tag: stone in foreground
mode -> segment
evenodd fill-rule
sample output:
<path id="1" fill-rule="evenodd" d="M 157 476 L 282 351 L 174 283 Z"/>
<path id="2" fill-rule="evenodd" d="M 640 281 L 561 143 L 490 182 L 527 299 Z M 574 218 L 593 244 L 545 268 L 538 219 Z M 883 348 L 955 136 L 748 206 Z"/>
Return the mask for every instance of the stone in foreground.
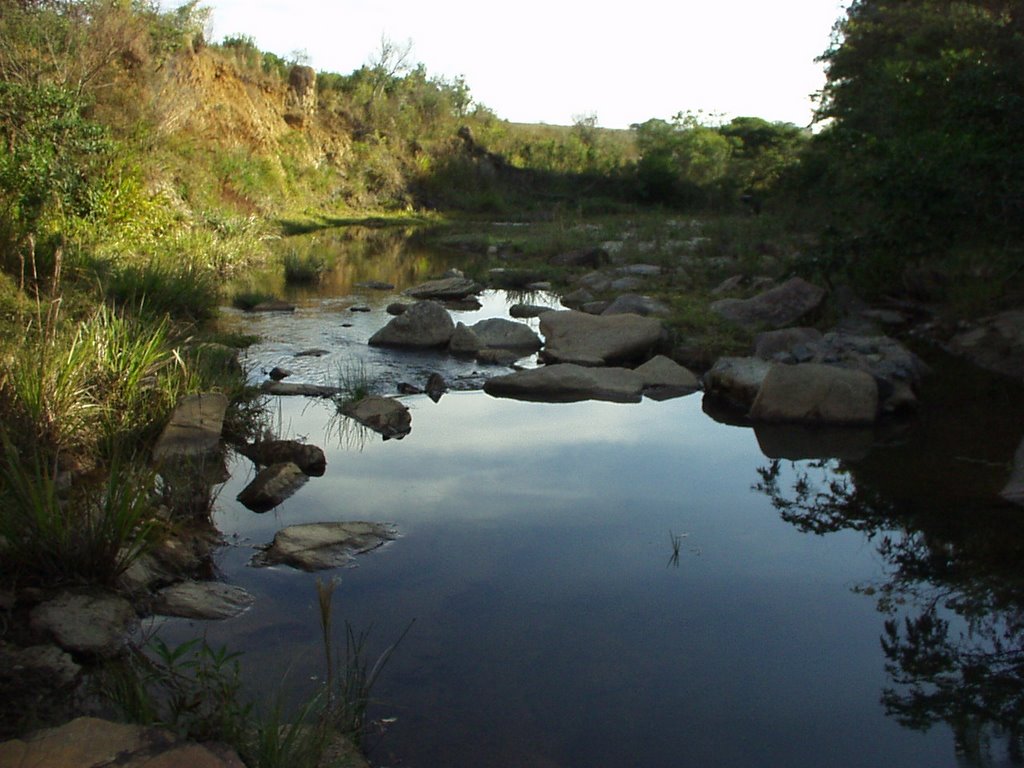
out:
<path id="1" fill-rule="evenodd" d="M 754 401 L 766 376 L 774 364 L 758 358 L 748 357 L 721 357 L 704 376 L 703 382 L 705 391 L 710 398 L 724 403 L 730 407 L 744 412 L 748 410 Z"/>
<path id="2" fill-rule="evenodd" d="M 312 476 L 322 476 L 326 469 L 326 458 L 322 449 L 314 445 L 292 440 L 265 440 L 254 444 L 235 447 L 238 452 L 260 465 L 267 466 L 278 463 L 290 461 L 297 465 L 305 474 Z"/>
<path id="3" fill-rule="evenodd" d="M 542 358 L 548 363 L 573 363 L 578 365 L 597 366 L 645 360 L 662 339 L 663 329 L 661 322 L 655 319 L 631 314 L 596 316 L 572 310 L 545 312 L 540 318 L 540 329 L 546 340 L 546 347 L 541 353 Z"/>
<path id="4" fill-rule="evenodd" d="M 573 364 L 553 364 L 534 369 L 530 369 L 488 379 L 484 385 L 484 391 L 493 396 L 540 402 L 573 402 L 587 400 L 602 400 L 616 402 L 640 402 L 644 388 L 643 377 L 634 371 L 621 368 L 602 368 L 586 367 Z"/>
<path id="5" fill-rule="evenodd" d="M 808 363 L 795 365 L 774 365 L 766 375 L 750 411 L 750 417 L 759 421 L 847 425 L 870 424 L 874 422 L 878 413 L 878 387 L 873 377 L 866 372 L 825 365 Z"/>
<path id="6" fill-rule="evenodd" d="M 125 638 L 138 622 L 135 611 L 126 599 L 111 593 L 76 594 L 68 592 L 35 607 L 31 612 L 30 621 L 33 630 L 51 635 L 60 647 L 70 652 L 93 656 L 110 657 L 120 652 L 125 643 Z"/>
<path id="7" fill-rule="evenodd" d="M 168 587 L 158 592 L 153 608 L 155 613 L 159 615 L 208 620 L 215 620 L 231 618 L 240 614 L 253 604 L 254 598 L 250 593 L 240 587 L 218 582 L 209 581 L 205 582 L 186 581 Z"/>
<path id="8" fill-rule="evenodd" d="M 701 389 L 700 380 L 688 369 L 665 356 L 660 355 L 653 358 L 635 369 L 635 372 L 641 376 L 645 388 L 668 388 L 680 390 L 684 390 L 688 393 Z"/>
<path id="9" fill-rule="evenodd" d="M 279 531 L 270 545 L 253 559 L 252 564 L 258 566 L 282 564 L 308 571 L 320 570 L 344 566 L 356 556 L 380 547 L 386 542 L 395 538 L 395 531 L 385 524 L 356 521 L 317 523 L 290 526 Z"/>
<path id="10" fill-rule="evenodd" d="M 166 460 L 200 456 L 211 452 L 219 446 L 224 419 L 228 404 L 228 397 L 219 393 L 209 393 L 189 396 L 183 399 L 176 408 L 153 450 L 153 460 L 158 463 Z"/>

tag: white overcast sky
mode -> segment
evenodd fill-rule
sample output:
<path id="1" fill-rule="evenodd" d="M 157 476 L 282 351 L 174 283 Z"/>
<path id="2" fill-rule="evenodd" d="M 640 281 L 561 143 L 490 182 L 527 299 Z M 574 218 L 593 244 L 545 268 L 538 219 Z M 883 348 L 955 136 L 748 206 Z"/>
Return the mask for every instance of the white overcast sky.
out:
<path id="1" fill-rule="evenodd" d="M 464 76 L 474 98 L 510 121 L 570 124 L 576 115 L 595 114 L 601 127 L 620 128 L 652 118 L 666 119 L 686 110 L 735 116 L 755 116 L 807 125 L 811 118 L 811 97 L 824 83 L 822 67 L 813 60 L 828 47 L 833 24 L 846 6 L 841 0 L 634 0 L 614 3 L 591 0 L 522 0 L 512 3 L 486 3 L 449 0 L 207 0 L 213 11 L 213 40 L 218 42 L 226 35 L 247 34 L 261 47 L 282 56 L 305 50 L 314 68 L 348 74 L 367 62 L 380 45 L 382 35 L 396 42 L 413 41 L 412 61 L 425 65 L 430 76 Z"/>

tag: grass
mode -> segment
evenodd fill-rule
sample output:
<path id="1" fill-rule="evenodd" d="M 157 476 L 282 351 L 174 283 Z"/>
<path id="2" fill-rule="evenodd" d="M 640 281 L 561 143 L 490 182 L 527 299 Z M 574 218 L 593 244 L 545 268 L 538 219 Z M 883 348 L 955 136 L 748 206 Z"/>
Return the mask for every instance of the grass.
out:
<path id="1" fill-rule="evenodd" d="M 375 393 L 375 386 L 367 370 L 364 362 L 360 358 L 340 363 L 337 368 L 336 385 L 341 393 L 335 398 L 339 406 L 353 404 Z"/>
<path id="2" fill-rule="evenodd" d="M 311 250 L 301 253 L 295 249 L 290 249 L 282 258 L 286 285 L 309 285 L 319 283 L 328 268 L 327 258 L 321 253 Z"/>
<path id="3" fill-rule="evenodd" d="M 262 291 L 254 290 L 244 290 L 235 294 L 232 298 L 232 306 L 245 311 L 249 311 L 264 302 L 271 301 L 275 299 L 273 295 Z"/>
<path id="4" fill-rule="evenodd" d="M 152 261 L 141 265 L 131 264 L 115 269 L 106 279 L 104 289 L 106 297 L 114 306 L 124 308 L 135 313 L 159 317 L 166 315 L 176 319 L 194 322 L 211 318 L 215 315 L 219 300 L 219 291 L 215 272 L 190 263 L 183 266 L 157 261 Z"/>

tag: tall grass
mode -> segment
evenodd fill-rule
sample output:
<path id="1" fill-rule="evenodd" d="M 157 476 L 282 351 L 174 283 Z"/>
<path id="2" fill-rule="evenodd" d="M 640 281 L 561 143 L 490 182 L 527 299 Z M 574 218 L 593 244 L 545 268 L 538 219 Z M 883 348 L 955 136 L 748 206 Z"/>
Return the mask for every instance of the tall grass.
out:
<path id="1" fill-rule="evenodd" d="M 319 283 L 328 268 L 328 261 L 322 254 L 309 251 L 301 253 L 293 249 L 286 253 L 282 258 L 286 283 L 290 285 L 305 285 Z"/>
<path id="2" fill-rule="evenodd" d="M 212 270 L 189 263 L 182 266 L 160 261 L 150 261 L 143 264 L 129 264 L 114 271 L 106 281 L 105 292 L 108 299 L 114 304 L 139 314 L 161 317 L 165 315 L 181 320 L 198 321 L 214 317 L 219 301 L 219 292 L 215 274 Z"/>

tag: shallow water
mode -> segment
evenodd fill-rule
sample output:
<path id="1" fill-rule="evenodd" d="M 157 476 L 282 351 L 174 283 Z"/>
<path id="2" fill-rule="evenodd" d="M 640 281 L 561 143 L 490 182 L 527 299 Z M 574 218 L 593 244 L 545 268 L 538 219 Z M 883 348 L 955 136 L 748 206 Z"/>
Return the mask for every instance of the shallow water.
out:
<path id="1" fill-rule="evenodd" d="M 169 640 L 203 631 L 210 642 L 245 651 L 244 667 L 255 691 L 269 698 L 280 688 L 308 695 L 323 674 L 314 584 L 317 576 L 282 567 L 255 570 L 246 563 L 283 525 L 328 520 L 369 520 L 394 522 L 400 538 L 339 571 L 335 603 L 336 636 L 346 621 L 369 632 L 374 656 L 415 621 L 375 690 L 370 760 L 384 766 L 939 766 L 1001 764 L 1007 754 L 997 718 L 978 705 L 960 714 L 945 700 L 911 698 L 914 729 L 900 694 L 956 687 L 956 662 L 931 677 L 906 678 L 913 657 L 885 654 L 889 618 L 902 642 L 902 621 L 929 614 L 949 622 L 928 647 L 990 651 L 989 634 L 1003 633 L 1012 651 L 1020 648 L 1014 576 L 1024 539 L 1014 512 L 993 501 L 1022 424 L 1016 392 L 988 382 L 986 415 L 969 413 L 973 426 L 952 430 L 933 407 L 911 428 L 870 436 L 875 444 L 854 460 L 785 460 L 764 455 L 765 434 L 716 422 L 703 412 L 700 394 L 666 402 L 542 404 L 493 399 L 480 391 L 450 392 L 436 404 L 424 396 L 403 398 L 414 414 L 410 436 L 386 442 L 337 418 L 327 401 L 270 398 L 267 409 L 276 436 L 307 439 L 328 451 L 328 469 L 274 511 L 256 516 L 234 500 L 253 472 L 247 460 L 231 459 L 232 478 L 219 489 L 214 520 L 230 544 L 217 554 L 222 576 L 254 593 L 257 605 L 236 619 L 217 623 L 165 621 L 158 625 Z M 472 381 L 489 372 L 439 356 L 368 349 L 364 340 L 388 319 L 382 309 L 394 295 L 361 296 L 372 312 L 350 313 L 344 296 L 305 296 L 295 316 L 227 315 L 226 323 L 268 336 L 250 352 L 253 375 L 276 364 L 296 370 L 296 379 L 328 384 L 332 369 L 354 355 L 388 386 L 436 370 Z M 492 291 L 481 312 L 453 316 L 469 324 L 484 316 L 507 316 L 507 296 Z M 1003 705 L 1020 701 L 1013 672 L 998 679 Z M 322 345 L 328 357 L 295 359 L 296 350 Z M 926 571 L 936 552 L 945 552 L 947 570 Z M 964 703 L 982 701 L 969 690 Z M 993 583 L 1007 588 L 997 600 Z"/>

